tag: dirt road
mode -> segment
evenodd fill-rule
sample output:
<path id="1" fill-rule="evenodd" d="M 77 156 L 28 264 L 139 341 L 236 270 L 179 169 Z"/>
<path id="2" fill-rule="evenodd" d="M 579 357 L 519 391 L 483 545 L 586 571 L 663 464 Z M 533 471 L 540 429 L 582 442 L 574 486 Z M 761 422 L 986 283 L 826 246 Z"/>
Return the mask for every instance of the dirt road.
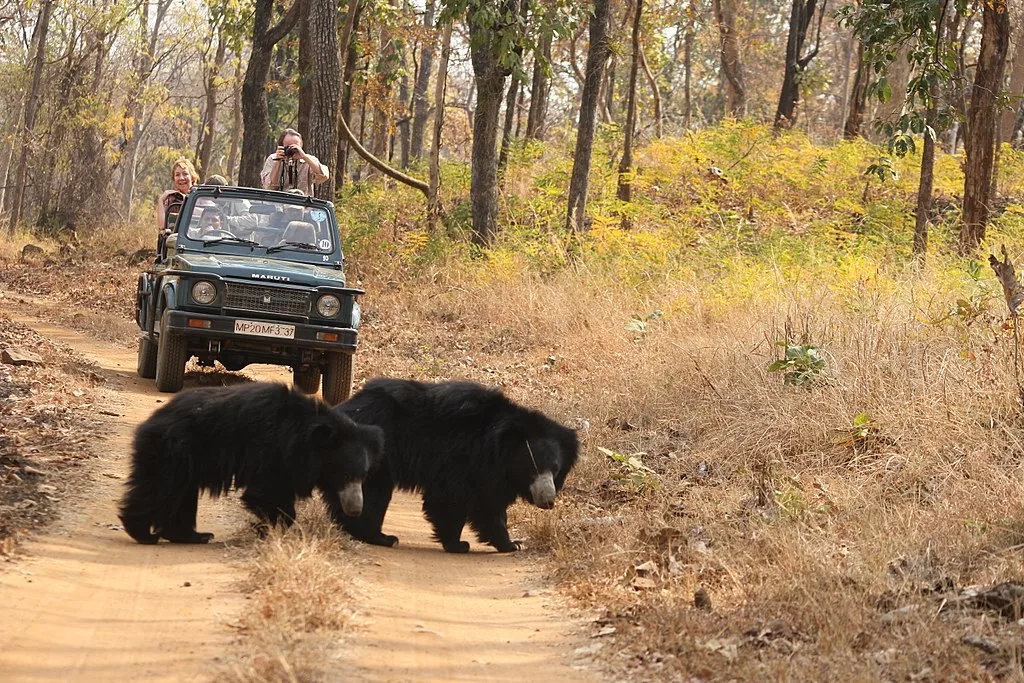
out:
<path id="1" fill-rule="evenodd" d="M 135 353 L 35 319 L 8 299 L 0 298 L 0 313 L 32 327 L 43 336 L 65 343 L 100 367 L 106 381 L 97 398 L 103 410 L 115 414 L 109 439 L 99 447 L 97 483 L 70 503 L 60 522 L 26 548 L 27 558 L 0 567 L 0 679 L 7 681 L 213 680 L 218 660 L 238 636 L 230 626 L 242 609 L 245 600 L 237 589 L 245 569 L 227 560 L 233 531 L 242 529 L 246 521 L 234 499 L 200 503 L 200 528 L 216 533 L 216 541 L 207 546 L 139 546 L 118 529 L 115 506 L 130 449 L 131 431 L 167 396 L 156 393 L 152 382 L 135 377 Z M 567 635 L 574 625 L 548 601 L 538 568 L 525 557 L 478 553 L 460 557 L 444 554 L 430 539 L 415 498 L 397 498 L 386 521 L 386 529 L 403 539 L 395 550 L 358 546 L 367 561 L 361 577 L 367 595 L 362 625 L 346 639 L 342 666 L 346 680 L 572 680 L 591 676 L 569 664 L 574 645 Z M 275 368 L 255 372 L 260 379 L 285 379 L 286 374 Z"/>

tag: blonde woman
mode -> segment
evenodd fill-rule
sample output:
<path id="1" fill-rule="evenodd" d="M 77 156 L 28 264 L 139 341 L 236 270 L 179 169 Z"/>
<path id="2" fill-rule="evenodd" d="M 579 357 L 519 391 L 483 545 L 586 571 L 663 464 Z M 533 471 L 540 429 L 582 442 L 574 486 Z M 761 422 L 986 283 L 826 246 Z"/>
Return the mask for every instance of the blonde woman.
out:
<path id="1" fill-rule="evenodd" d="M 160 195 L 156 205 L 156 216 L 159 235 L 167 227 L 165 223 L 167 211 L 174 204 L 182 204 L 185 196 L 199 180 L 199 176 L 192 162 L 182 156 L 173 163 L 171 177 L 174 189 L 166 191 Z"/>

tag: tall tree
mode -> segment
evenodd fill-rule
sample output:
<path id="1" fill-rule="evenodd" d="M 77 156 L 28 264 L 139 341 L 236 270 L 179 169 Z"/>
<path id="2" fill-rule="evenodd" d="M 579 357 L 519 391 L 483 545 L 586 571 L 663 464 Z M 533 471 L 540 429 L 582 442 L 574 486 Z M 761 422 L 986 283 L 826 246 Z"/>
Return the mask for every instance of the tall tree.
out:
<path id="1" fill-rule="evenodd" d="M 784 77 L 774 123 L 776 129 L 792 127 L 796 121 L 798 104 L 800 97 L 800 81 L 804 71 L 820 50 L 821 38 L 821 29 L 828 0 L 822 0 L 819 11 L 816 0 L 792 0 L 789 31 L 786 50 Z M 802 54 L 810 25 L 817 10 L 818 15 L 817 34 L 814 47 L 807 54 Z"/>
<path id="2" fill-rule="evenodd" d="M 525 134 L 526 139 L 543 140 L 545 135 L 545 120 L 547 111 L 550 86 L 550 79 L 548 74 L 552 53 L 552 36 L 550 32 L 543 30 L 538 48 L 535 53 L 530 93 L 530 103 Z"/>
<path id="3" fill-rule="evenodd" d="M 155 8 L 155 14 L 150 28 L 150 2 L 141 3 L 139 22 L 139 32 L 135 49 L 134 67 L 123 110 L 120 150 L 121 184 L 121 208 L 130 215 L 135 191 L 139 150 L 145 130 L 145 119 L 143 115 L 145 90 L 158 61 L 157 48 L 162 26 L 172 0 L 157 0 Z"/>
<path id="4" fill-rule="evenodd" d="M 986 0 L 983 4 L 982 37 L 968 115 L 971 134 L 966 139 L 966 154 L 963 219 L 958 247 L 962 253 L 973 253 L 984 239 L 989 219 L 996 120 L 997 99 L 1002 89 L 1007 50 L 1009 45 L 1010 23 L 1006 0 Z"/>
<path id="5" fill-rule="evenodd" d="M 434 233 L 441 213 L 440 200 L 440 151 L 446 99 L 446 92 L 448 65 L 451 48 L 452 23 L 448 22 L 443 28 L 440 60 L 435 88 L 435 113 L 429 165 L 429 184 L 427 194 L 428 199 L 427 222 L 429 232 Z"/>
<path id="6" fill-rule="evenodd" d="M 684 31 L 684 54 L 683 58 L 684 74 L 684 130 L 691 129 L 692 115 L 692 53 L 696 30 L 697 0 L 689 0 L 686 11 L 686 23 Z"/>
<path id="7" fill-rule="evenodd" d="M 351 119 L 353 91 L 353 81 L 360 52 L 356 40 L 345 38 L 345 30 L 351 35 L 354 27 L 359 25 L 364 3 L 358 0 L 348 0 L 346 12 L 346 22 L 340 47 L 344 62 L 342 72 L 342 100 L 339 115 L 339 125 Z M 339 186 L 344 183 L 348 170 L 348 162 L 350 147 L 349 140 L 343 129 L 339 141 L 336 162 L 337 166 L 336 181 Z"/>
<path id="8" fill-rule="evenodd" d="M 1017 17 L 1021 17 L 1014 28 L 1014 53 L 1010 65 L 1009 94 L 1011 98 L 1011 106 L 1004 111 L 1001 118 L 1001 139 L 1017 144 L 1015 138 L 1019 132 L 1018 122 L 1024 114 L 1024 13 L 1018 11 Z"/>
<path id="9" fill-rule="evenodd" d="M 915 136 L 924 136 L 924 142 L 918 191 L 914 239 L 915 252 L 922 255 L 927 247 L 927 222 L 932 200 L 934 155 L 936 138 L 945 121 L 939 115 L 940 96 L 957 78 L 951 66 L 956 62 L 957 42 L 945 38 L 953 33 L 949 28 L 956 23 L 951 16 L 965 9 L 967 0 L 952 0 L 936 3 L 927 0 L 906 3 L 895 9 L 888 0 L 862 0 L 857 5 L 844 7 L 840 12 L 842 21 L 851 25 L 861 42 L 863 52 L 861 59 L 865 72 L 878 74 L 878 79 L 867 86 L 866 91 L 883 102 L 891 100 L 890 108 L 901 112 L 896 120 L 883 120 L 881 127 L 889 153 L 901 157 L 916 150 Z"/>
<path id="10" fill-rule="evenodd" d="M 498 162 L 499 173 L 503 170 L 507 164 L 514 135 L 514 125 L 517 113 L 520 108 L 520 103 L 522 80 L 522 58 L 524 50 L 523 42 L 519 41 L 513 49 L 513 54 L 518 67 L 512 71 L 505 104 L 505 117 L 502 129 L 500 151 Z M 529 19 L 530 5 L 529 0 L 520 0 L 519 9 L 522 25 L 526 25 Z"/>
<path id="11" fill-rule="evenodd" d="M 261 183 L 260 175 L 267 152 L 268 141 L 271 135 L 266 88 L 273 48 L 297 23 L 302 1 L 296 0 L 276 25 L 271 26 L 274 10 L 274 0 L 255 0 L 253 34 L 250 56 L 242 89 L 243 137 L 238 185 L 258 187 Z"/>
<path id="12" fill-rule="evenodd" d="M 47 36 L 53 9 L 54 0 L 44 0 L 39 12 L 33 34 L 34 54 L 31 61 L 31 71 L 30 88 L 28 92 L 24 109 L 24 119 L 21 131 L 20 149 L 17 168 L 9 229 L 12 233 L 22 217 L 29 165 L 42 86 L 42 74 L 45 60 Z"/>
<path id="13" fill-rule="evenodd" d="M 866 109 L 868 88 L 870 77 L 869 69 L 871 64 L 864 59 L 864 43 L 858 39 L 857 47 L 856 70 L 852 90 L 850 94 L 848 111 L 844 126 L 843 134 L 845 139 L 851 139 L 861 135 Z"/>
<path id="14" fill-rule="evenodd" d="M 213 27 L 217 36 L 215 53 L 212 59 L 205 65 L 206 77 L 204 81 L 205 97 L 205 105 L 203 111 L 203 119 L 199 134 L 200 144 L 200 149 L 198 157 L 198 169 L 203 177 L 210 173 L 210 169 L 214 143 L 216 120 L 219 102 L 219 92 L 221 85 L 221 73 L 226 62 L 228 41 L 226 26 L 221 22 Z"/>
<path id="15" fill-rule="evenodd" d="M 654 112 L 655 137 L 659 139 L 663 136 L 663 124 L 662 101 L 661 93 L 657 78 L 649 66 L 645 51 L 642 47 L 639 52 L 640 66 L 642 67 L 652 95 Z"/>
<path id="16" fill-rule="evenodd" d="M 605 66 L 611 51 L 607 35 L 611 0 L 594 0 L 592 12 L 589 21 L 589 32 L 590 46 L 586 60 L 584 84 L 582 89 L 573 166 L 568 194 L 567 229 L 578 232 L 585 230 L 586 206 L 593 144 L 598 103 Z"/>
<path id="17" fill-rule="evenodd" d="M 333 201 L 335 197 L 336 177 L 335 163 L 338 133 L 338 114 L 341 92 L 341 70 L 338 40 L 337 8 L 334 0 L 306 0 L 309 4 L 308 22 L 302 40 L 309 40 L 312 46 L 311 55 L 312 107 L 309 124 L 309 133 L 305 147 L 323 163 L 327 165 L 329 172 L 328 180 L 314 187 L 315 196 Z"/>
<path id="18" fill-rule="evenodd" d="M 469 0 L 466 13 L 470 36 L 470 52 L 474 75 L 477 103 L 473 118 L 473 128 L 471 161 L 472 240 L 479 244 L 490 244 L 497 235 L 498 186 L 497 181 L 498 162 L 497 145 L 500 113 L 506 77 L 512 72 L 508 64 L 521 40 L 518 6 L 515 0 L 503 0 L 497 8 L 482 0 Z"/>
<path id="19" fill-rule="evenodd" d="M 636 124 L 636 87 L 641 56 L 640 30 L 643 6 L 643 0 L 634 0 L 634 12 L 631 43 L 632 47 L 631 64 L 627 97 L 627 109 L 625 125 L 623 153 L 618 169 L 617 198 L 622 201 L 630 202 L 632 198 L 633 150 L 633 141 Z M 623 221 L 624 226 L 628 226 L 629 222 L 625 217 Z"/>
<path id="20" fill-rule="evenodd" d="M 428 0 L 424 11 L 423 22 L 426 34 L 422 42 L 419 66 L 413 91 L 412 125 L 410 145 L 410 155 L 414 158 L 420 158 L 423 153 L 424 136 L 429 112 L 429 101 L 427 96 L 433 64 L 434 46 L 434 28 L 435 0 Z"/>
<path id="21" fill-rule="evenodd" d="M 225 172 L 229 179 L 237 179 L 237 165 L 243 129 L 242 110 L 241 102 L 242 96 L 241 92 L 242 82 L 242 63 L 240 50 L 236 50 L 234 59 L 235 63 L 235 73 L 233 81 L 232 110 L 232 123 L 230 143 Z"/>
<path id="22" fill-rule="evenodd" d="M 726 92 L 726 114 L 740 118 L 746 115 L 746 91 L 740 47 L 736 23 L 737 7 L 741 0 L 711 0 L 719 28 L 722 81 Z"/>

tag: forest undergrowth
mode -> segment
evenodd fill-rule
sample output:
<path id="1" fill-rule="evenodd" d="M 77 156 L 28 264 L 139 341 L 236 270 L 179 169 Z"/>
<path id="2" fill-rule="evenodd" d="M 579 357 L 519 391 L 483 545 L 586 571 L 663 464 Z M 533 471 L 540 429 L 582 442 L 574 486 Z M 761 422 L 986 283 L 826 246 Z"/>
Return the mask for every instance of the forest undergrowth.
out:
<path id="1" fill-rule="evenodd" d="M 365 334 L 357 365 L 359 378 L 389 375 L 430 380 L 464 378 L 502 386 L 512 398 L 546 411 L 580 430 L 584 454 L 554 512 L 514 507 L 511 520 L 530 551 L 550 558 L 556 582 L 593 618 L 591 647 L 622 675 L 649 679 L 925 680 L 1021 678 L 1024 597 L 1024 415 L 1019 336 L 987 257 L 1004 245 L 1015 260 L 1024 255 L 1024 155 L 1005 146 L 1000 157 L 997 216 L 976 259 L 954 254 L 963 179 L 959 157 L 939 156 L 929 250 L 923 260 L 911 255 L 917 169 L 915 157 L 894 160 L 886 180 L 864 173 L 883 153 L 863 140 L 821 147 L 796 134 L 775 137 L 765 126 L 732 123 L 682 139 L 654 141 L 640 151 L 631 205 L 616 200 L 612 133 L 596 148 L 587 233 L 569 236 L 563 227 L 570 149 L 554 144 L 517 149 L 503 180 L 499 241 L 484 249 L 462 239 L 468 224 L 468 169 L 453 164 L 444 168 L 445 224 L 435 235 L 425 231 L 421 196 L 373 181 L 343 188 L 338 207 L 351 277 L 365 289 Z M 85 258 L 30 267 L 17 263 L 19 240 L 2 248 L 4 283 L 61 297 L 85 297 L 75 283 L 86 270 L 105 272 L 100 308 L 131 320 L 135 270 L 108 254 L 128 254 L 150 241 L 147 227 L 86 233 Z"/>

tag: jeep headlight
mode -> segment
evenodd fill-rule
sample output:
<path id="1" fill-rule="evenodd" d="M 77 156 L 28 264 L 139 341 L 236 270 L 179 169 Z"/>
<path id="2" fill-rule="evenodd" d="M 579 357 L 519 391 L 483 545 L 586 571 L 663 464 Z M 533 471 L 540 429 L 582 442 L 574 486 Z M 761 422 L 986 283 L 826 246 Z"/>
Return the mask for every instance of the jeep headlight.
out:
<path id="1" fill-rule="evenodd" d="M 217 290 L 213 283 L 204 280 L 194 283 L 191 289 L 191 295 L 194 301 L 202 305 L 209 305 L 215 301 L 217 294 Z"/>
<path id="2" fill-rule="evenodd" d="M 336 317 L 341 312 L 341 301 L 335 296 L 327 293 L 319 298 L 316 305 L 318 313 L 323 317 L 328 318 Z"/>

